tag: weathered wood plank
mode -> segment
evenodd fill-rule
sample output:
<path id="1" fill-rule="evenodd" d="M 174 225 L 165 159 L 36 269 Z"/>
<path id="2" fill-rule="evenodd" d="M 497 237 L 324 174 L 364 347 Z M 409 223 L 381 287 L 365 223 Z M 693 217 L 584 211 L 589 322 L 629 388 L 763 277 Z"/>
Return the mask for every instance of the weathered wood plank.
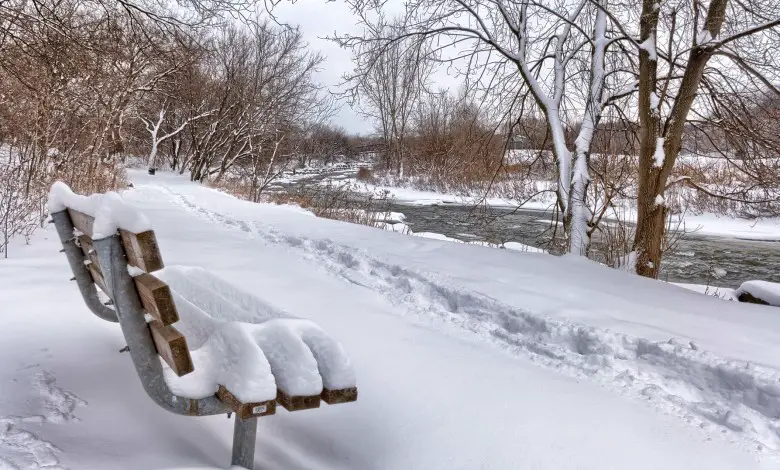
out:
<path id="1" fill-rule="evenodd" d="M 278 404 L 282 406 L 289 411 L 296 411 L 316 408 L 320 407 L 320 395 L 306 396 L 292 396 L 288 395 L 281 390 L 277 390 L 277 396 L 276 400 Z"/>
<path id="2" fill-rule="evenodd" d="M 102 269 L 100 265 L 98 256 L 95 250 L 91 239 L 85 235 L 78 236 L 78 242 L 84 254 L 91 263 L 91 266 L 94 268 L 102 275 Z"/>
<path id="3" fill-rule="evenodd" d="M 125 230 L 120 230 L 120 234 L 125 251 L 127 256 L 128 264 L 135 266 L 147 272 L 155 271 L 163 268 L 164 266 L 154 232 L 150 230 L 136 234 Z"/>
<path id="4" fill-rule="evenodd" d="M 230 407 L 237 415 L 243 419 L 270 415 L 275 414 L 276 408 L 276 401 L 274 400 L 263 402 L 243 403 L 239 400 L 224 386 L 220 385 L 216 394 L 219 399 Z"/>
<path id="5" fill-rule="evenodd" d="M 172 326 L 166 326 L 156 320 L 152 320 L 149 324 L 152 336 L 157 349 L 158 353 L 178 376 L 183 376 L 193 371 L 193 366 L 187 345 L 186 340 L 182 334 Z"/>
<path id="6" fill-rule="evenodd" d="M 133 277 L 143 306 L 146 311 L 165 326 L 173 324 L 179 320 L 179 316 L 175 306 L 169 286 L 164 282 L 153 275 L 146 273 Z"/>
<path id="7" fill-rule="evenodd" d="M 75 210 L 68 207 L 68 212 L 72 223 L 74 228 L 78 230 L 90 238 L 93 236 L 94 217 Z"/>
<path id="8" fill-rule="evenodd" d="M 357 387 L 352 388 L 333 390 L 324 389 L 321 395 L 322 400 L 331 405 L 357 401 Z"/>
<path id="9" fill-rule="evenodd" d="M 103 276 L 99 269 L 99 265 L 93 263 L 86 266 L 89 271 L 94 282 L 104 293 L 110 297 L 112 297 L 108 289 Z"/>
<path id="10" fill-rule="evenodd" d="M 86 235 L 81 235 L 77 237 L 78 243 L 85 255 L 89 253 L 94 250 L 92 239 Z"/>

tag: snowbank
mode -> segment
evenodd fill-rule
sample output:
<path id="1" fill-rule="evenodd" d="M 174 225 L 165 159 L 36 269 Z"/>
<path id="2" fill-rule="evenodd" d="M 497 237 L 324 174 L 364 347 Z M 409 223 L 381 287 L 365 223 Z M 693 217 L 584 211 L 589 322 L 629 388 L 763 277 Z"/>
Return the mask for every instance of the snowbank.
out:
<path id="1" fill-rule="evenodd" d="M 400 233 L 410 235 L 414 235 L 410 227 L 404 223 L 396 222 L 397 223 L 381 222 L 377 222 L 375 226 L 380 229 L 392 232 Z"/>
<path id="2" fill-rule="evenodd" d="M 516 251 L 534 253 L 548 253 L 547 251 L 541 248 L 536 247 L 518 242 L 506 242 L 501 246 L 506 249 Z"/>
<path id="3" fill-rule="evenodd" d="M 493 248 L 500 248 L 515 251 L 535 253 L 547 253 L 546 250 L 528 245 L 518 242 L 506 242 L 502 244 L 495 244 L 483 241 L 466 241 L 446 236 L 442 234 L 431 232 L 416 232 L 411 235 L 423 238 L 438 240 L 457 243 L 464 243 L 472 245 L 483 246 Z"/>
<path id="4" fill-rule="evenodd" d="M 737 291 L 737 297 L 747 293 L 754 298 L 762 301 L 767 304 L 778 307 L 780 307 L 780 283 L 774 283 L 766 281 L 756 280 L 744 282 Z"/>
<path id="5" fill-rule="evenodd" d="M 381 294 L 398 309 L 435 323 L 453 324 L 490 343 L 555 370 L 597 382 L 629 396 L 645 398 L 667 412 L 699 424 L 728 430 L 765 448 L 780 450 L 780 436 L 772 430 L 779 426 L 780 406 L 780 318 L 765 311 L 770 309 L 721 300 L 611 269 L 577 257 L 554 257 L 479 248 L 463 243 L 445 243 L 420 237 L 392 237 L 372 229 L 321 219 L 305 221 L 293 214 L 201 191 L 194 187 L 177 185 L 174 191 L 194 215 L 232 227 L 241 226 L 243 234 L 299 255 L 346 281 Z"/>
<path id="6" fill-rule="evenodd" d="M 399 212 L 390 211 L 386 212 L 377 212 L 372 214 L 374 219 L 378 222 L 385 222 L 391 224 L 399 223 L 403 223 L 406 219 L 405 214 Z"/>
<path id="7" fill-rule="evenodd" d="M 673 284 L 692 291 L 730 301 L 737 301 L 738 294 L 735 289 L 731 288 L 711 286 L 702 284 L 676 283 L 671 283 Z"/>

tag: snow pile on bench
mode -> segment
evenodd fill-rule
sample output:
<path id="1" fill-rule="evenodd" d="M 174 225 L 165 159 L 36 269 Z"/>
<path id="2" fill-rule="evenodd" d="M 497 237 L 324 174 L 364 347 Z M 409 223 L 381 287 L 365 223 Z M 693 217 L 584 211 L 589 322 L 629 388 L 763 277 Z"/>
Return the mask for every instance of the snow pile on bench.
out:
<path id="1" fill-rule="evenodd" d="M 759 303 L 763 303 L 774 306 L 780 307 L 780 283 L 757 280 L 743 282 L 737 292 L 741 301 Z"/>
<path id="2" fill-rule="evenodd" d="M 89 196 L 83 196 L 74 193 L 67 184 L 57 181 L 52 186 L 49 193 L 48 206 L 50 212 L 59 212 L 69 208 L 85 214 L 95 218 L 92 239 L 100 239 L 115 235 L 118 229 L 122 229 L 135 233 L 140 233 L 151 229 L 151 223 L 145 215 L 125 202 L 117 192 L 110 192 L 103 194 L 93 194 Z"/>
<path id="3" fill-rule="evenodd" d="M 259 402 L 275 399 L 278 389 L 290 396 L 318 396 L 324 388 L 332 390 L 356 387 L 355 373 L 349 357 L 342 346 L 311 321 L 293 317 L 201 268 L 177 266 L 170 266 L 154 273 L 169 285 L 180 317 L 177 327 L 186 337 L 192 350 L 194 372 L 178 378 L 171 370 L 164 376 L 169 386 L 176 394 L 188 398 L 203 398 L 214 394 L 219 385 L 225 385 L 241 402 Z"/>

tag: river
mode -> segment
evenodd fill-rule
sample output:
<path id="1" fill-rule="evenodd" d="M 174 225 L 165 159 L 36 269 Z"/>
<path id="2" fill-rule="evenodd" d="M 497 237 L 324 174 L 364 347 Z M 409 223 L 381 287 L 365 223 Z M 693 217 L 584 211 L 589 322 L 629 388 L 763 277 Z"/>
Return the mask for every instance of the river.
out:
<path id="1" fill-rule="evenodd" d="M 698 235 L 694 233 L 687 233 L 676 243 L 672 252 L 666 254 L 662 261 L 660 278 L 670 282 L 700 284 L 718 287 L 737 287 L 744 281 L 756 279 L 780 282 L 780 241 L 758 241 Z M 541 211 L 495 208 L 476 210 L 472 207 L 454 204 L 434 205 L 410 205 L 399 202 L 392 202 L 387 209 L 405 214 L 405 222 L 413 232 L 433 232 L 466 241 L 508 242 L 514 241 L 541 248 L 550 238 L 550 213 Z M 355 177 L 355 168 L 340 168 L 332 170 L 308 172 L 295 182 L 280 183 L 275 186 L 284 191 L 300 183 L 314 184 L 329 178 L 336 181 Z"/>
<path id="2" fill-rule="evenodd" d="M 767 242 L 703 236 L 690 233 L 684 235 L 676 244 L 673 252 L 666 255 L 662 263 L 660 278 L 672 282 L 689 283 L 728 287 L 738 287 L 743 281 L 757 279 L 780 282 L 780 242 Z M 451 205 L 422 206 L 393 203 L 390 210 L 405 213 L 406 223 L 413 232 L 434 232 L 466 241 L 474 240 L 497 242 L 515 241 L 534 246 L 542 246 L 550 237 L 550 214 L 538 211 L 491 208 L 486 213 L 467 206 Z"/>

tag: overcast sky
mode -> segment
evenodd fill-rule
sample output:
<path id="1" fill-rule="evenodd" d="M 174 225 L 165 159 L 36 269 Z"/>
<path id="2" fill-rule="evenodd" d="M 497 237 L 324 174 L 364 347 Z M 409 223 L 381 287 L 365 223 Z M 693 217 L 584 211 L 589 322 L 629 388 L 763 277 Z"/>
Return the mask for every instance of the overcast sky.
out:
<path id="1" fill-rule="evenodd" d="M 294 2 L 282 2 L 273 8 L 273 13 L 279 22 L 299 26 L 306 40 L 314 50 L 319 51 L 326 57 L 316 77 L 319 82 L 333 92 L 339 92 L 343 74 L 353 69 L 350 51 L 342 49 L 324 37 L 328 36 L 341 35 L 346 33 L 359 34 L 364 29 L 356 24 L 358 20 L 342 1 L 312 0 L 301 0 Z M 332 123 L 340 126 L 352 133 L 370 134 L 374 132 L 374 123 L 354 110 L 346 103 L 342 103 L 342 107 L 338 114 L 332 119 Z M 456 89 L 462 80 L 450 74 L 447 67 L 440 67 L 432 76 L 432 88 L 436 89 L 447 88 Z M 402 13 L 403 2 L 399 0 L 391 0 L 385 4 L 385 12 Z"/>
<path id="2" fill-rule="evenodd" d="M 342 2 L 327 2 L 323 0 L 306 0 L 293 3 L 284 2 L 274 8 L 274 13 L 279 21 L 293 25 L 299 25 L 306 40 L 314 50 L 318 50 L 326 57 L 318 72 L 317 79 L 320 83 L 333 91 L 337 91 L 342 75 L 352 69 L 351 56 L 349 51 L 341 49 L 335 44 L 323 38 L 335 34 L 354 33 L 361 30 L 356 25 L 356 19 Z M 352 133 L 371 133 L 374 125 L 364 117 L 352 110 L 345 102 L 339 113 L 332 121 Z"/>

